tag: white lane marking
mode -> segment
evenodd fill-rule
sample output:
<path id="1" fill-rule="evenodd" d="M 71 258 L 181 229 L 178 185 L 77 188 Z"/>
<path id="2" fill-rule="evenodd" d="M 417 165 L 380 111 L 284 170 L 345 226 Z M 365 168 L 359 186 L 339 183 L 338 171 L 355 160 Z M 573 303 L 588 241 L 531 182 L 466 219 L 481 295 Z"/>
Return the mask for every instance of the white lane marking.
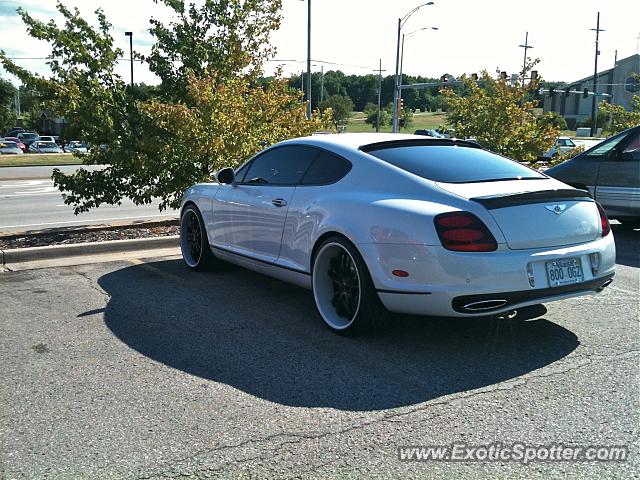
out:
<path id="1" fill-rule="evenodd" d="M 100 219 L 89 219 L 69 221 L 55 222 L 33 224 L 15 225 L 0 225 L 0 230 L 8 228 L 18 228 L 39 226 L 54 225 L 58 225 L 75 223 L 98 222 L 120 220 L 140 219 L 145 218 L 168 217 L 172 217 L 172 214 L 158 214 L 156 215 L 133 216 L 125 217 L 102 218 Z"/>
<path id="2" fill-rule="evenodd" d="M 53 185 L 53 181 L 47 180 L 30 180 L 32 181 L 26 180 L 28 181 L 22 181 L 17 183 L 13 183 L 5 184 L 0 183 L 0 188 L 21 188 L 38 187 L 46 185 Z"/>
<path id="3" fill-rule="evenodd" d="M 31 196 L 52 195 L 61 195 L 61 192 L 57 191 L 51 191 L 53 192 L 48 192 L 28 193 L 24 193 L 5 195 L 0 196 L 0 198 L 7 198 L 26 197 Z"/>

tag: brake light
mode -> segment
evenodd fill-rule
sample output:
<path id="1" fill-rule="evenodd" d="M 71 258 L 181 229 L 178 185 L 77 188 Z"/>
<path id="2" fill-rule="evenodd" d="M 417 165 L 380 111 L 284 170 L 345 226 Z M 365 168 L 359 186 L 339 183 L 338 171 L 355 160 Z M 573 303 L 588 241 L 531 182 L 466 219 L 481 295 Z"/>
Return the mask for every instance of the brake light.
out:
<path id="1" fill-rule="evenodd" d="M 450 212 L 437 215 L 434 219 L 435 227 L 440 240 L 444 248 L 454 251 L 469 252 L 482 252 L 495 251 L 497 248 L 497 243 L 493 235 L 479 218 L 471 213 L 467 212 Z"/>
<path id="2" fill-rule="evenodd" d="M 602 233 L 601 236 L 604 237 L 608 235 L 610 233 L 611 229 L 609 221 L 603 208 L 597 201 L 596 203 L 600 217 L 602 229 Z"/>

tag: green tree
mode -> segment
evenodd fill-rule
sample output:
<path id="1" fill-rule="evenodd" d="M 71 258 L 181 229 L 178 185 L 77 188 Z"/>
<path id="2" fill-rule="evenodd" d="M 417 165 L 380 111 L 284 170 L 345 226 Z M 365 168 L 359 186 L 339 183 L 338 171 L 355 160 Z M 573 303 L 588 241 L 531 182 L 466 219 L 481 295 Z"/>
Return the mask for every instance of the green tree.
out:
<path id="1" fill-rule="evenodd" d="M 532 161 L 551 147 L 558 135 L 558 129 L 548 122 L 538 122 L 532 111 L 535 103 L 524 101 L 526 94 L 538 88 L 538 81 L 521 87 L 521 79 L 513 85 L 507 80 L 500 78 L 492 78 L 485 70 L 482 74 L 480 85 L 466 76 L 462 76 L 463 87 L 470 93 L 465 97 L 450 89 L 444 89 L 443 94 L 448 104 L 447 124 L 454 129 L 458 138 L 473 137 L 486 148 L 509 157 L 523 161 Z M 536 62 L 528 64 L 523 74 L 527 73 Z"/>
<path id="2" fill-rule="evenodd" d="M 53 76 L 44 78 L 19 67 L 0 51 L 0 59 L 5 69 L 20 78 L 24 85 L 39 92 L 43 104 L 56 115 L 64 116 L 69 125 L 67 132 L 70 137 L 88 141 L 96 146 L 81 158 L 85 164 L 106 164 L 106 169 L 98 171 L 80 170 L 70 176 L 54 170 L 54 182 L 65 194 L 65 202 L 74 206 L 77 214 L 105 203 L 116 204 L 129 197 L 137 204 L 149 203 L 155 198 L 161 198 L 160 208 L 178 207 L 182 192 L 191 184 L 208 180 L 219 167 L 235 164 L 259 150 L 264 142 L 271 143 L 326 127 L 326 115 L 306 120 L 300 97 L 277 78 L 265 85 L 260 78 L 261 67 L 272 51 L 268 44 L 269 33 L 279 25 L 280 0 L 205 0 L 198 7 L 185 4 L 184 0 L 156 0 L 174 11 L 173 20 L 167 26 L 152 19 L 150 31 L 156 40 L 149 56 L 141 58 L 162 81 L 156 89 L 131 87 L 117 74 L 116 63 L 124 53 L 114 46 L 111 26 L 101 9 L 96 10 L 97 26 L 83 18 L 77 9 L 71 10 L 58 2 L 57 8 L 64 18 L 64 23 L 40 22 L 24 10 L 18 9 L 30 35 L 51 45 L 52 59 L 48 62 Z"/>
<path id="3" fill-rule="evenodd" d="M 0 78 L 0 132 L 5 132 L 11 129 L 15 124 L 16 119 L 15 102 L 16 89 L 12 83 L 7 80 Z"/>
<path id="4" fill-rule="evenodd" d="M 607 136 L 613 135 L 629 128 L 640 125 L 640 95 L 634 95 L 632 99 L 632 107 L 630 111 L 628 111 L 619 105 L 613 105 L 609 103 L 604 103 L 600 104 L 600 112 L 601 112 L 610 117 L 610 122 L 605 126 L 604 133 Z"/>
<path id="5" fill-rule="evenodd" d="M 332 95 L 320 104 L 320 110 L 324 111 L 331 108 L 333 120 L 336 125 L 345 125 L 353 110 L 354 104 L 348 96 L 338 95 Z"/>
<path id="6" fill-rule="evenodd" d="M 540 123 L 545 123 L 551 125 L 559 130 L 567 130 L 568 126 L 566 120 L 557 112 L 549 112 L 548 114 L 539 118 L 538 121 Z"/>

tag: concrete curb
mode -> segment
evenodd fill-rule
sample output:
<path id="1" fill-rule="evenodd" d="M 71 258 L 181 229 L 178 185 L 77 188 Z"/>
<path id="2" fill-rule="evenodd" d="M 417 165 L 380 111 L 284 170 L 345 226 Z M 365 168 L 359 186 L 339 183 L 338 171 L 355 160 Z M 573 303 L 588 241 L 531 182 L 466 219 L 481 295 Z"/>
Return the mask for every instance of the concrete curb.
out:
<path id="1" fill-rule="evenodd" d="M 23 248 L 6 250 L 0 250 L 2 265 L 14 264 L 79 256 L 112 253 L 127 252 L 157 249 L 174 248 L 179 246 L 179 236 L 167 236 L 137 239 L 120 240 L 80 243 L 73 244 Z"/>

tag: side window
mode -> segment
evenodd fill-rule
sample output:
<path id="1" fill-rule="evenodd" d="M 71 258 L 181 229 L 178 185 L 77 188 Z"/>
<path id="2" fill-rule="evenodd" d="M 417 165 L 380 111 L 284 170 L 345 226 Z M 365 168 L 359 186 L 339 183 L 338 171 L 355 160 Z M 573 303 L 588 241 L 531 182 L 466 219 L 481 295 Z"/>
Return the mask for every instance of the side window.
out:
<path id="1" fill-rule="evenodd" d="M 292 145 L 290 146 L 277 147 L 262 154 L 253 160 L 244 179 L 244 184 L 297 185 L 317 155 L 318 151 L 311 147 Z"/>
<path id="2" fill-rule="evenodd" d="M 618 134 L 587 151 L 588 156 L 605 156 L 621 142 L 627 136 L 624 134 Z"/>
<path id="3" fill-rule="evenodd" d="M 335 183 L 345 176 L 352 168 L 351 163 L 345 159 L 328 151 L 322 150 L 302 179 L 301 184 L 307 185 Z"/>
<path id="4" fill-rule="evenodd" d="M 623 159 L 628 159 L 634 161 L 640 160 L 640 132 L 636 132 L 627 144 L 623 147 L 622 153 Z"/>
<path id="5" fill-rule="evenodd" d="M 252 162 L 246 162 L 242 167 L 235 172 L 235 178 L 237 183 L 242 183 L 246 174 L 251 163 Z"/>

